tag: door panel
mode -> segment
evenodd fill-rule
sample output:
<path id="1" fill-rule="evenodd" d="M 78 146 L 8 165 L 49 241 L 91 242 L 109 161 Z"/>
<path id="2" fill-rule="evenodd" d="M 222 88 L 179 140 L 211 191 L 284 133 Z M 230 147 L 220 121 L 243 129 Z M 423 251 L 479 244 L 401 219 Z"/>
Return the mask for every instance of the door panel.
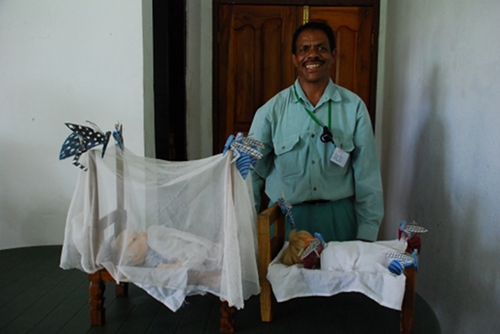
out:
<path id="1" fill-rule="evenodd" d="M 221 150 L 226 138 L 231 134 L 248 131 L 255 111 L 276 93 L 293 83 L 294 78 L 293 65 L 291 58 L 291 44 L 289 32 L 296 26 L 297 6 L 257 6 L 235 5 L 221 5 L 219 13 L 219 106 L 219 134 L 218 149 Z"/>

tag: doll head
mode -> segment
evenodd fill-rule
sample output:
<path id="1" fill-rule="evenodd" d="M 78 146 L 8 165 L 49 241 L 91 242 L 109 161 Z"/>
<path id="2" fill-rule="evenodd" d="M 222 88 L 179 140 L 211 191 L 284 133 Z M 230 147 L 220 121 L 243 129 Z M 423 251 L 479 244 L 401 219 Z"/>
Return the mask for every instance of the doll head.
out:
<path id="1" fill-rule="evenodd" d="M 111 246 L 115 261 L 119 265 L 125 265 L 132 266 L 142 264 L 145 260 L 148 250 L 147 237 L 147 233 L 139 233 L 129 230 L 125 230 L 120 233 L 116 239 L 112 241 Z"/>
<path id="2" fill-rule="evenodd" d="M 282 254 L 281 258 L 281 262 L 286 265 L 301 264 L 303 263 L 303 259 L 301 257 L 302 252 L 304 251 L 314 238 L 309 232 L 302 230 L 301 231 L 291 230 L 289 234 L 289 244 L 287 248 Z"/>

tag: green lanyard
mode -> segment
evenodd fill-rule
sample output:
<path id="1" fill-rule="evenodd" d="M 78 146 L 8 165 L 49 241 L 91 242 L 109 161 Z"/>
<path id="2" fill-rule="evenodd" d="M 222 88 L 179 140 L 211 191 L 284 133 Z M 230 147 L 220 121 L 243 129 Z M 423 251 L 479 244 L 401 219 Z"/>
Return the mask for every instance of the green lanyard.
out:
<path id="1" fill-rule="evenodd" d="M 303 101 L 299 96 L 296 90 L 295 86 L 293 86 L 295 95 L 297 99 L 302 105 L 313 121 L 318 124 L 321 128 L 324 128 L 325 127 L 315 116 L 312 112 L 312 111 L 307 108 L 306 107 Z M 328 129 L 331 129 L 331 100 L 329 100 L 328 109 Z"/>

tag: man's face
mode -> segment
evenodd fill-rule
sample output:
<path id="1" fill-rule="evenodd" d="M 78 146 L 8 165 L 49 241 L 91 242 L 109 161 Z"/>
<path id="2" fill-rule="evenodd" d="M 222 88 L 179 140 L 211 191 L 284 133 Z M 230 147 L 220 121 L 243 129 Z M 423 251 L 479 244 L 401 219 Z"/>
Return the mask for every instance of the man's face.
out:
<path id="1" fill-rule="evenodd" d="M 305 83 L 316 83 L 328 81 L 330 70 L 334 60 L 334 52 L 330 48 L 329 41 L 326 34 L 321 30 L 305 30 L 299 34 L 296 43 L 296 49 L 295 54 L 292 55 L 292 59 L 298 70 L 299 79 Z"/>

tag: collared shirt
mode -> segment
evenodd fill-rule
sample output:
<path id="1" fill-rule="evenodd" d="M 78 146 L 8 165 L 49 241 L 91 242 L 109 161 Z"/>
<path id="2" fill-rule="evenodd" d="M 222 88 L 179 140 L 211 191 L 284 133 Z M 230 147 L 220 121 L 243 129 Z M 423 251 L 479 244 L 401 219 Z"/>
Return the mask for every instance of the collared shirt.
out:
<path id="1" fill-rule="evenodd" d="M 266 183 L 265 193 L 273 202 L 284 195 L 285 199 L 292 204 L 313 200 L 327 200 L 334 201 L 355 195 L 355 208 L 358 227 L 358 238 L 375 241 L 383 215 L 383 198 L 380 171 L 370 119 L 365 104 L 357 95 L 335 84 L 330 80 L 320 101 L 314 107 L 308 100 L 297 79 L 293 85 L 277 94 L 256 112 L 248 136 L 260 140 L 266 147 L 260 151 L 264 154 L 251 173 L 254 186 L 254 195 L 257 207 L 260 202 L 260 189 L 265 179 Z M 329 104 L 331 104 L 331 131 L 334 143 L 325 143 L 320 140 L 324 128 L 316 123 L 304 108 L 308 108 L 322 125 L 329 125 Z M 337 146 L 350 155 L 345 166 L 341 167 L 330 160 Z"/>

